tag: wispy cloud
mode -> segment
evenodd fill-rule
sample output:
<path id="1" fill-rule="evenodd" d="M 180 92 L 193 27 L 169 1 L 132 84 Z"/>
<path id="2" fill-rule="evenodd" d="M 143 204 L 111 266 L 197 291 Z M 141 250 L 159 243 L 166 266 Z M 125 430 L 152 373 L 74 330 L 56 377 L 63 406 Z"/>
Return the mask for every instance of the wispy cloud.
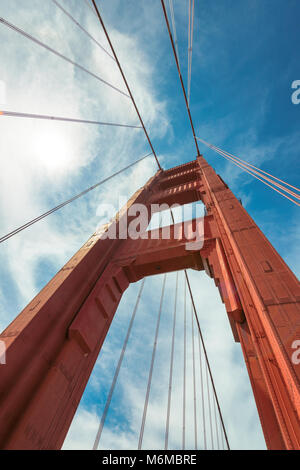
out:
<path id="1" fill-rule="evenodd" d="M 0 143 L 1 165 L 0 205 L 1 211 L 1 233 L 7 232 L 105 177 L 148 152 L 148 147 L 143 131 L 89 126 L 72 124 L 1 118 L 1 138 Z M 129 100 L 80 71 L 1 25 L 0 32 L 1 42 L 6 45 L 1 51 L 1 64 L 8 64 L 0 77 L 7 83 L 7 109 L 90 119 L 95 118 L 112 122 L 137 123 L 137 116 Z M 63 210 L 67 217 L 59 213 L 18 235 L 9 246 L 2 247 L 7 259 L 6 269 L 13 273 L 15 282 L 25 303 L 41 286 L 34 272 L 41 259 L 49 258 L 56 267 L 81 245 L 87 236 L 96 226 L 96 210 L 99 202 L 109 201 L 116 196 L 116 192 L 107 191 L 107 186 L 74 205 L 76 209 L 70 208 Z M 116 65 L 109 57 L 96 47 L 50 2 L 44 2 L 42 8 L 38 2 L 32 0 L 13 9 L 13 2 L 1 6 L 1 14 L 54 48 L 82 63 L 117 86 L 125 88 Z M 145 121 L 152 124 L 152 132 L 160 136 L 167 132 L 167 122 L 164 103 L 155 99 L 151 85 L 151 67 L 144 61 L 141 68 L 142 53 L 136 43 L 124 34 L 113 32 L 115 42 L 130 70 L 130 78 L 138 100 L 143 101 L 143 116 Z M 127 194 L 140 186 L 153 174 L 155 166 L 150 159 L 118 178 L 118 192 Z M 74 12 L 80 13 L 82 21 L 92 27 L 93 20 L 88 9 L 82 6 Z M 100 29 L 96 22 L 93 26 L 94 33 L 98 38 Z M 134 46 L 135 57 L 129 53 Z M 16 72 L 20 63 L 22 72 Z"/>

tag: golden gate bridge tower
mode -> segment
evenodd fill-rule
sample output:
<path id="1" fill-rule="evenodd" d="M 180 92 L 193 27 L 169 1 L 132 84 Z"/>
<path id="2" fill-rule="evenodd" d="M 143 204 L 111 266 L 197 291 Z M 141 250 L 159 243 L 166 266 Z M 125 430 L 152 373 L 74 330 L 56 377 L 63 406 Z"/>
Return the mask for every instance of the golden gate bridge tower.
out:
<path id="1" fill-rule="evenodd" d="M 253 220 L 228 186 L 199 152 L 190 112 L 187 107 L 198 154 L 187 163 L 165 170 L 159 166 L 155 175 L 135 193 L 115 218 L 95 232 L 82 247 L 2 333 L 0 339 L 6 346 L 6 366 L 0 367 L 0 449 L 60 449 L 63 443 L 123 294 L 129 285 L 149 276 L 189 269 L 203 271 L 214 280 L 225 306 L 235 341 L 240 344 L 250 380 L 267 447 L 271 449 L 300 449 L 300 366 L 293 359 L 295 341 L 300 341 L 300 290 L 298 280 Z M 106 233 L 113 227 L 118 236 L 125 218 L 131 222 L 130 207 L 140 203 L 147 209 L 149 221 L 154 207 L 177 204 L 181 206 L 201 200 L 206 209 L 204 219 L 189 220 L 191 232 L 204 223 L 203 246 L 186 247 L 188 241 L 182 229 L 182 223 L 170 225 L 170 237 L 165 239 L 160 228 L 150 231 L 148 238 L 132 239 L 128 236 L 111 239 Z M 98 18 L 105 31 L 115 58 L 117 58 L 96 4 L 92 1 Z M 167 16 L 167 24 L 182 86 L 182 79 Z M 130 96 L 136 106 L 127 82 L 118 62 Z M 155 158 L 157 158 L 142 121 L 138 113 Z"/>
<path id="2" fill-rule="evenodd" d="M 7 367 L 1 368 L 1 399 L 0 403 L 1 425 L 1 447 L 8 449 L 57 449 L 61 447 L 123 293 L 130 284 L 146 276 L 190 268 L 204 270 L 214 279 L 223 299 L 235 340 L 240 341 L 268 449 L 299 449 L 299 367 L 291 361 L 293 353 L 292 344 L 299 336 L 299 309 L 300 291 L 296 278 L 228 187 L 200 154 L 194 161 L 165 171 L 160 170 L 145 186 L 135 193 L 128 203 L 128 210 L 133 203 L 144 204 L 148 209 L 152 204 L 173 203 L 182 204 L 202 200 L 208 213 L 204 218 L 204 244 L 201 250 L 186 250 L 187 239 L 174 237 L 175 225 L 171 226 L 170 240 L 150 235 L 148 239 L 111 239 L 104 237 L 107 226 L 94 234 L 0 336 L 7 346 Z M 120 212 L 114 223 L 118 226 L 127 214 Z M 197 219 L 190 222 L 197 225 Z"/>

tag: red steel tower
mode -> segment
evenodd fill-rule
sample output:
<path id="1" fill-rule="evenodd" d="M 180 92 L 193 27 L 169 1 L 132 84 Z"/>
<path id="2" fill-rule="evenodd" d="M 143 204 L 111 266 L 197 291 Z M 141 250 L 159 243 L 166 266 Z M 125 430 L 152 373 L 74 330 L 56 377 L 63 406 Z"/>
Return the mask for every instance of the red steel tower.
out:
<path id="1" fill-rule="evenodd" d="M 6 345 L 6 365 L 0 367 L 0 448 L 5 449 L 57 449 L 61 447 L 121 298 L 128 285 L 146 276 L 189 268 L 203 270 L 213 278 L 225 305 L 235 340 L 241 344 L 268 449 L 300 449 L 300 389 L 299 384 L 300 366 L 293 361 L 293 344 L 300 336 L 300 287 L 297 279 L 222 179 L 200 155 L 196 160 L 165 171 L 160 170 L 140 190 L 136 192 L 112 222 L 96 232 L 6 329 L 0 336 Z M 179 238 L 180 224 L 170 226 L 171 238 L 163 239 L 160 228 L 147 237 L 134 240 L 127 237 L 111 239 L 105 235 L 114 224 L 117 235 L 130 207 L 135 203 L 146 205 L 150 217 L 152 204 L 185 204 L 201 200 L 207 209 L 204 219 L 204 243 L 202 248 L 186 249 L 187 240 L 183 233 Z M 192 220 L 190 225 L 193 230 L 200 221 Z"/>

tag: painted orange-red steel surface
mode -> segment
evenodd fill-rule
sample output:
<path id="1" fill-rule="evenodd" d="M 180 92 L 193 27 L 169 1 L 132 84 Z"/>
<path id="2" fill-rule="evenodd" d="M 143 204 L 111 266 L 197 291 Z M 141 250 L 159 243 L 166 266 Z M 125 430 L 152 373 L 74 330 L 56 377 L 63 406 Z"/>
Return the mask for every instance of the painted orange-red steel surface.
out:
<path id="1" fill-rule="evenodd" d="M 240 342 L 242 348 L 268 449 L 300 449 L 299 364 L 292 363 L 293 342 L 300 338 L 299 282 L 227 186 L 201 155 L 195 160 L 166 171 L 160 171 L 128 201 L 128 205 L 119 212 L 115 222 L 117 232 L 130 206 L 136 202 L 146 205 L 150 220 L 151 204 L 184 204 L 200 200 L 206 205 L 203 246 L 186 250 L 186 236 L 176 237 L 181 224 L 170 227 L 171 239 L 163 239 L 159 230 L 150 232 L 148 239 L 111 239 L 104 237 L 109 225 L 97 231 L 7 328 L 0 336 L 7 346 L 6 365 L 0 365 L 0 448 L 5 449 L 57 449 L 61 447 L 121 298 L 128 285 L 146 276 L 189 268 L 206 271 L 214 280 L 226 309 L 235 340 Z M 204 221 L 199 219 L 189 222 L 191 230 Z M 164 210 L 162 205 L 154 210 Z"/>

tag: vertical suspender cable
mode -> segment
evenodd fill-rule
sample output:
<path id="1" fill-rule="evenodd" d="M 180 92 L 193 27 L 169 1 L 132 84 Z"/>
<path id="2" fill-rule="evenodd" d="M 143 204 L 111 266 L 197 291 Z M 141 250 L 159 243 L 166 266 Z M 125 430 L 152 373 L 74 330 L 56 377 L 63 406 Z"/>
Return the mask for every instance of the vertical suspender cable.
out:
<path id="1" fill-rule="evenodd" d="M 110 389 L 102 416 L 97 434 L 94 443 L 93 450 L 97 450 L 107 415 L 115 387 L 119 374 L 128 342 L 131 332 L 133 324 L 139 304 L 143 289 L 144 288 L 145 278 L 144 278 L 141 284 L 138 294 L 136 302 L 127 332 L 122 349 L 118 363 Z"/>
<path id="2" fill-rule="evenodd" d="M 172 393 L 173 370 L 174 360 L 174 350 L 175 340 L 176 320 L 177 306 L 178 284 L 178 271 L 176 274 L 175 303 L 174 301 L 173 327 L 172 338 L 171 353 L 170 368 L 169 383 L 168 394 L 167 417 L 166 421 L 165 442 L 165 450 L 169 449 L 168 448 L 169 433 L 170 413 Z"/>
<path id="3" fill-rule="evenodd" d="M 192 59 L 193 45 L 193 41 L 194 23 L 194 4 L 195 0 L 193 0 L 192 13 L 192 23 L 191 40 L 191 49 L 190 66 L 190 93 L 191 91 L 191 84 L 192 66 Z M 190 95 L 189 98 L 190 100 Z"/>
<path id="4" fill-rule="evenodd" d="M 217 406 L 219 415 L 221 422 L 228 450 L 230 449 L 229 443 L 224 423 L 218 398 L 210 366 L 206 349 L 201 329 L 195 304 L 190 284 L 187 272 L 185 269 L 185 275 L 193 307 L 195 317 L 203 349 L 208 372 L 210 377 L 210 380 L 212 385 L 213 391 Z"/>
<path id="5" fill-rule="evenodd" d="M 209 379 L 208 375 L 208 371 L 207 362 L 206 365 L 206 375 L 207 393 L 208 404 L 209 414 L 210 430 L 211 436 L 211 440 L 212 450 L 214 450 L 214 444 L 213 433 L 212 418 L 211 405 L 210 394 Z"/>
<path id="6" fill-rule="evenodd" d="M 182 448 L 184 451 L 185 447 L 185 439 L 186 413 L 186 281 L 184 284 L 184 356 L 183 377 L 183 423 L 182 444 Z"/>
<path id="7" fill-rule="evenodd" d="M 147 388 L 144 406 L 144 408 L 141 426 L 138 445 L 138 450 L 142 449 L 142 444 L 144 432 L 146 418 L 148 406 L 150 392 L 152 379 L 153 370 L 155 358 L 156 350 L 157 343 L 161 317 L 163 301 L 165 289 L 166 277 L 166 273 L 164 276 L 162 289 L 161 296 L 159 311 L 156 328 L 154 341 L 150 368 L 149 373 Z"/>
<path id="8" fill-rule="evenodd" d="M 193 374 L 193 382 L 194 402 L 194 429 L 195 445 L 195 449 L 196 451 L 198 446 L 197 443 L 197 415 L 196 394 L 196 386 L 195 365 L 195 355 L 194 334 L 194 322 L 193 307 L 191 303 L 191 318 L 192 338 L 192 354 Z"/>
<path id="9" fill-rule="evenodd" d="M 178 46 L 177 36 L 176 29 L 175 17 L 174 12 L 173 1 L 171 0 L 169 0 L 169 4 L 171 16 L 171 19 L 173 31 L 174 36 L 176 53 L 179 66 L 180 67 L 179 55 Z"/>
<path id="10" fill-rule="evenodd" d="M 229 157 L 231 157 L 237 161 L 239 161 L 247 166 L 255 169 L 262 173 L 263 173 L 280 182 L 294 189 L 300 193 L 300 189 L 269 173 L 255 166 L 228 152 L 226 152 L 219 148 L 203 140 L 204 139 L 196 138 L 210 148 L 214 150 L 218 153 L 222 152 L 221 153 Z"/>
<path id="11" fill-rule="evenodd" d="M 89 0 L 85 0 L 85 2 L 87 5 L 91 10 L 96 17 L 97 19 L 97 17 L 96 13 L 94 9 L 91 5 Z"/>
<path id="12" fill-rule="evenodd" d="M 218 432 L 218 425 L 217 421 L 216 406 L 215 400 L 213 400 L 214 413 L 215 423 L 216 434 L 217 444 L 218 449 L 220 449 L 220 446 Z"/>
<path id="13" fill-rule="evenodd" d="M 190 76 L 190 60 L 191 42 L 191 1 L 193 0 L 189 0 L 189 4 L 188 11 L 189 9 L 188 16 L 188 63 L 187 82 L 187 96 L 188 106 L 189 104 L 189 88 L 190 82 L 189 84 Z"/>
<path id="14" fill-rule="evenodd" d="M 227 448 L 229 451 L 230 449 L 227 433 L 226 431 L 222 414 L 215 386 L 211 370 L 205 345 L 196 308 L 189 280 L 188 274 L 186 269 L 184 269 L 185 279 L 186 277 L 186 283 L 185 283 L 188 287 L 189 292 L 195 317 L 199 335 L 201 342 L 204 354 L 206 366 L 206 373 L 208 372 L 212 386 L 214 395 L 216 402 L 221 423 L 222 428 L 226 442 Z M 174 225 L 175 221 L 172 209 L 170 209 L 171 217 Z"/>
<path id="15" fill-rule="evenodd" d="M 202 412 L 203 433 L 204 444 L 204 448 L 206 451 L 207 447 L 206 429 L 205 414 L 204 393 L 203 377 L 202 362 L 201 347 L 200 340 L 200 336 L 198 333 L 198 340 L 199 354 L 200 374 L 201 392 Z"/>
<path id="16" fill-rule="evenodd" d="M 232 162 L 238 167 L 243 170 L 275 191 L 295 204 L 300 206 L 300 203 L 299 203 L 275 187 L 282 189 L 289 194 L 297 199 L 300 199 L 300 196 L 293 191 L 292 191 L 273 180 L 277 180 L 288 186 L 292 187 L 298 191 L 299 189 L 268 173 L 249 163 L 238 158 L 227 152 L 225 152 L 217 147 L 211 145 L 201 139 L 197 138 L 197 140 L 201 140 L 204 144 L 211 148 L 216 152 L 227 160 Z M 265 174 L 269 175 L 271 178 L 263 175 Z M 269 181 L 269 183 L 266 182 Z"/>
<path id="17" fill-rule="evenodd" d="M 220 432 L 221 436 L 222 447 L 223 451 L 225 449 L 224 440 L 222 428 L 221 426 Z"/>
<path id="18" fill-rule="evenodd" d="M 188 34 L 189 32 L 188 51 L 188 105 L 190 105 L 190 100 L 191 82 L 192 62 L 192 55 L 193 39 L 194 19 L 194 0 L 189 0 L 189 29 Z"/>
<path id="19" fill-rule="evenodd" d="M 91 120 L 57 116 L 45 115 L 29 113 L 25 113 L 17 111 L 10 111 L 1 109 L 0 112 L 0 116 L 6 117 L 10 117 L 30 119 L 47 120 L 74 123 L 90 124 L 102 126 L 106 126 L 121 127 L 141 129 L 143 127 L 130 124 L 115 123 L 109 122 Z"/>
<path id="20" fill-rule="evenodd" d="M 148 134 L 141 116 L 129 86 L 126 78 L 113 46 L 108 33 L 105 26 L 102 18 L 100 14 L 95 0 L 91 0 L 94 6 L 95 11 L 100 22 L 112 52 L 117 64 L 130 97 L 135 109 L 138 116 L 151 149 L 154 156 L 159 169 L 160 170 L 162 169 L 159 162 L 156 154 Z"/>
<path id="21" fill-rule="evenodd" d="M 192 130 L 196 148 L 197 150 L 197 155 L 200 155 L 200 153 L 197 140 L 191 115 L 188 103 L 185 89 L 180 69 L 179 64 L 176 53 L 173 37 L 171 32 L 167 14 L 164 2 L 164 0 L 161 0 L 161 2 L 167 27 L 171 42 L 171 44 L 173 51 L 177 68 L 181 85 L 182 87 L 184 97 L 189 118 Z"/>
<path id="22" fill-rule="evenodd" d="M 69 19 L 79 27 L 93 42 L 97 44 L 99 48 L 108 55 L 111 59 L 115 61 L 114 57 L 92 36 L 73 16 L 56 0 L 52 0 L 52 1 L 65 15 L 69 17 Z M 91 5 L 88 6 L 91 7 Z M 93 11 L 95 14 L 94 10 Z"/>
<path id="23" fill-rule="evenodd" d="M 0 238 L 0 244 L 18 233 L 22 231 L 46 217 L 55 212 L 74 201 L 82 197 L 86 194 L 91 191 L 110 180 L 116 176 L 127 170 L 151 155 L 153 154 L 151 153 L 137 160 L 126 167 L 120 170 L 99 182 L 88 188 L 64 202 L 28 222 L 17 228 L 5 235 Z"/>
<path id="24" fill-rule="evenodd" d="M 47 50 L 58 57 L 82 71 L 83 71 L 103 83 L 110 87 L 119 93 L 129 98 L 131 97 L 115 86 L 105 80 L 91 71 L 85 68 L 85 67 L 69 58 L 41 41 L 15 25 L 9 22 L 5 18 L 0 17 L 0 23 L 25 37 L 41 47 Z"/>

